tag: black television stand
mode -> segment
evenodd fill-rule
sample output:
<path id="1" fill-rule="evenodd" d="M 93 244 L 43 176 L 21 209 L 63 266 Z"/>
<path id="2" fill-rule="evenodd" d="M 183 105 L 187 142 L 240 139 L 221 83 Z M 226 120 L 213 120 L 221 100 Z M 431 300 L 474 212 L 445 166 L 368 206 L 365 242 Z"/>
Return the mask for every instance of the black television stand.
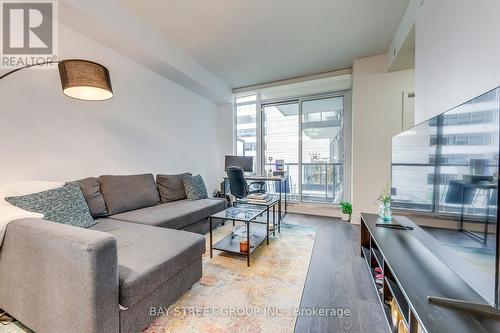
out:
<path id="1" fill-rule="evenodd" d="M 486 303 L 462 278 L 435 255 L 432 249 L 423 245 L 419 238 L 419 234 L 426 232 L 412 222 L 406 219 L 397 219 L 398 223 L 414 229 L 406 230 L 377 227 L 376 224 L 382 222 L 376 214 L 361 214 L 361 255 L 365 260 L 373 282 L 367 288 L 376 288 L 387 324 L 388 332 L 397 330 L 393 323 L 389 302 L 401 313 L 401 321 L 409 333 L 417 333 L 422 332 L 435 333 L 479 333 L 500 332 L 500 320 Z M 383 272 L 383 279 L 376 279 L 379 272 Z"/>
<path id="2" fill-rule="evenodd" d="M 454 308 L 478 313 L 479 314 L 483 314 L 492 316 L 500 318 L 500 312 L 493 307 L 486 304 L 482 303 L 469 302 L 461 300 L 442 297 L 428 296 L 428 302 L 435 304 L 439 306 Z"/>

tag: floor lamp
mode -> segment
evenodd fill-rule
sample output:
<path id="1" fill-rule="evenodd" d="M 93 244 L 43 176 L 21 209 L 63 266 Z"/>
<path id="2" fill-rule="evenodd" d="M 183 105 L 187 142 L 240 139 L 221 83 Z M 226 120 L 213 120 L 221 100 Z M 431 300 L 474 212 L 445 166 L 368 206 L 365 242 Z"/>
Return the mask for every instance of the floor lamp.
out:
<path id="1" fill-rule="evenodd" d="M 110 79 L 109 72 L 106 67 L 94 62 L 80 59 L 67 59 L 69 60 L 51 61 L 27 65 L 23 67 L 17 68 L 5 74 L 0 76 L 0 80 L 16 72 L 33 67 L 57 63 L 59 71 L 62 90 L 65 95 L 72 98 L 88 101 L 101 101 L 109 99 L 113 96 L 113 92 Z"/>

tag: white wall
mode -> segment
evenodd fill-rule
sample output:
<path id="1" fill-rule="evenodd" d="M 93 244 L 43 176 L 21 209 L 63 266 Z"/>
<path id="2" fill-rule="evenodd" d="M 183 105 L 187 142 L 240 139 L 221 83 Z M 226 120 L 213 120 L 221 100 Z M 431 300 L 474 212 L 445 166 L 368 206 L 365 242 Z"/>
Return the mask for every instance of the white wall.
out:
<path id="1" fill-rule="evenodd" d="M 152 71 L 61 24 L 59 42 L 61 58 L 81 58 L 95 61 L 109 67 L 115 96 L 107 102 L 86 102 L 69 99 L 62 94 L 57 70 L 24 70 L 0 81 L 0 147 L 2 152 L 0 182 L 25 179 L 72 180 L 88 176 L 150 172 L 155 173 L 172 173 L 189 171 L 203 174 L 209 191 L 218 186 L 222 172 L 220 168 L 218 125 L 219 121 L 216 105 Z"/>
<path id="2" fill-rule="evenodd" d="M 447 110 L 500 85 L 500 0 L 477 0 L 471 1 L 459 0 L 431 0 L 425 2 L 417 14 L 416 27 L 416 121 L 420 122 Z"/>
<path id="3" fill-rule="evenodd" d="M 234 125 L 235 123 L 233 109 L 233 103 L 229 104 L 223 104 L 218 106 L 218 129 L 219 164 L 219 169 L 223 171 L 225 167 L 225 163 L 224 159 L 225 155 L 233 155 L 234 151 L 235 133 Z"/>
<path id="4" fill-rule="evenodd" d="M 62 0 L 58 2 L 59 18 L 63 24 L 118 52 L 155 71 L 188 89 L 217 103 L 228 103 L 232 101 L 232 95 L 230 87 L 224 82 L 193 59 L 190 55 L 180 48 L 166 36 L 153 28 L 150 24 L 139 17 L 136 12 L 130 11 L 121 0 Z"/>
<path id="5" fill-rule="evenodd" d="M 360 212 L 373 213 L 378 212 L 378 203 L 376 199 L 388 185 L 390 181 L 391 163 L 391 137 L 402 130 L 402 113 L 403 91 L 412 91 L 414 87 L 414 70 L 408 70 L 386 73 L 387 63 L 387 54 L 355 60 L 353 66 L 352 124 L 352 186 L 353 222 L 359 222 L 359 216 Z"/>

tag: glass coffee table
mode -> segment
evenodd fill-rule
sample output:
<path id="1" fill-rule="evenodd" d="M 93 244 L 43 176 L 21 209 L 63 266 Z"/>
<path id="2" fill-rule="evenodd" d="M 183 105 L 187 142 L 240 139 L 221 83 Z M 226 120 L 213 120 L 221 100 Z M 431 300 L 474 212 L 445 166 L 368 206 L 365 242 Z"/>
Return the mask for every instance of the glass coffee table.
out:
<path id="1" fill-rule="evenodd" d="M 254 201 L 242 199 L 238 199 L 234 202 L 234 206 L 239 207 L 251 207 L 256 206 L 265 208 L 268 221 L 270 213 L 272 213 L 272 224 L 273 228 L 272 227 L 273 236 L 275 236 L 275 232 L 277 229 L 280 233 L 281 219 L 281 215 L 278 209 L 278 215 L 276 219 L 276 206 L 280 203 L 280 199 L 274 196 L 270 196 L 268 200 L 262 201 Z M 272 212 L 271 211 L 272 208 Z"/>
<path id="2" fill-rule="evenodd" d="M 267 214 L 267 219 L 264 221 L 258 219 L 268 211 L 265 207 L 245 205 L 244 206 L 232 207 L 213 215 L 209 216 L 210 232 L 210 258 L 213 258 L 213 250 L 217 250 L 240 255 L 246 256 L 247 260 L 247 266 L 250 266 L 250 254 L 265 240 L 269 246 L 269 235 L 274 232 L 275 225 L 270 229 L 269 214 Z M 242 234 L 232 232 L 214 244 L 213 241 L 213 219 L 231 220 L 234 226 L 235 222 L 244 223 L 246 231 Z M 240 242 L 243 238 L 247 241 L 248 247 L 248 251 L 240 251 Z"/>

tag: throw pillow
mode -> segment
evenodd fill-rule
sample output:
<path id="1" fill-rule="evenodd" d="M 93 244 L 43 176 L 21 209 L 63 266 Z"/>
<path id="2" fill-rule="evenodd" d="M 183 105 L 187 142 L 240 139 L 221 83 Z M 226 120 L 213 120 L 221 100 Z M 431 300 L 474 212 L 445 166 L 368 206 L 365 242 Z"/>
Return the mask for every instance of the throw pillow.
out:
<path id="1" fill-rule="evenodd" d="M 110 215 L 121 213 L 147 207 L 153 206 L 160 203 L 160 198 L 153 174 L 142 174 L 140 175 L 104 175 L 99 177 L 100 190 L 105 201 L 108 213 Z"/>
<path id="2" fill-rule="evenodd" d="M 166 203 L 184 199 L 186 198 L 186 194 L 183 182 L 184 177 L 192 175 L 189 173 L 183 173 L 185 174 L 171 175 L 166 175 L 158 174 L 156 177 L 156 181 L 160 195 L 161 202 Z"/>
<path id="3" fill-rule="evenodd" d="M 78 183 L 69 183 L 60 188 L 22 196 L 12 197 L 7 197 L 6 201 L 16 206 L 29 211 L 44 214 L 44 219 L 63 224 L 87 228 L 96 224 L 90 213 L 88 206 Z"/>
<path id="4" fill-rule="evenodd" d="M 94 177 L 90 177 L 78 181 L 81 190 L 89 207 L 91 214 L 94 218 L 103 217 L 108 216 L 108 213 L 104 199 L 100 191 L 100 185 L 98 179 Z"/>
<path id="5" fill-rule="evenodd" d="M 18 181 L 0 185 L 0 202 L 7 203 L 4 199 L 6 197 L 18 196 L 45 191 L 61 187 L 65 185 L 65 182 L 36 181 Z"/>
<path id="6" fill-rule="evenodd" d="M 205 184 L 201 175 L 191 176 L 184 176 L 183 182 L 186 194 L 188 200 L 197 200 L 201 199 L 208 198 L 207 190 Z"/>

